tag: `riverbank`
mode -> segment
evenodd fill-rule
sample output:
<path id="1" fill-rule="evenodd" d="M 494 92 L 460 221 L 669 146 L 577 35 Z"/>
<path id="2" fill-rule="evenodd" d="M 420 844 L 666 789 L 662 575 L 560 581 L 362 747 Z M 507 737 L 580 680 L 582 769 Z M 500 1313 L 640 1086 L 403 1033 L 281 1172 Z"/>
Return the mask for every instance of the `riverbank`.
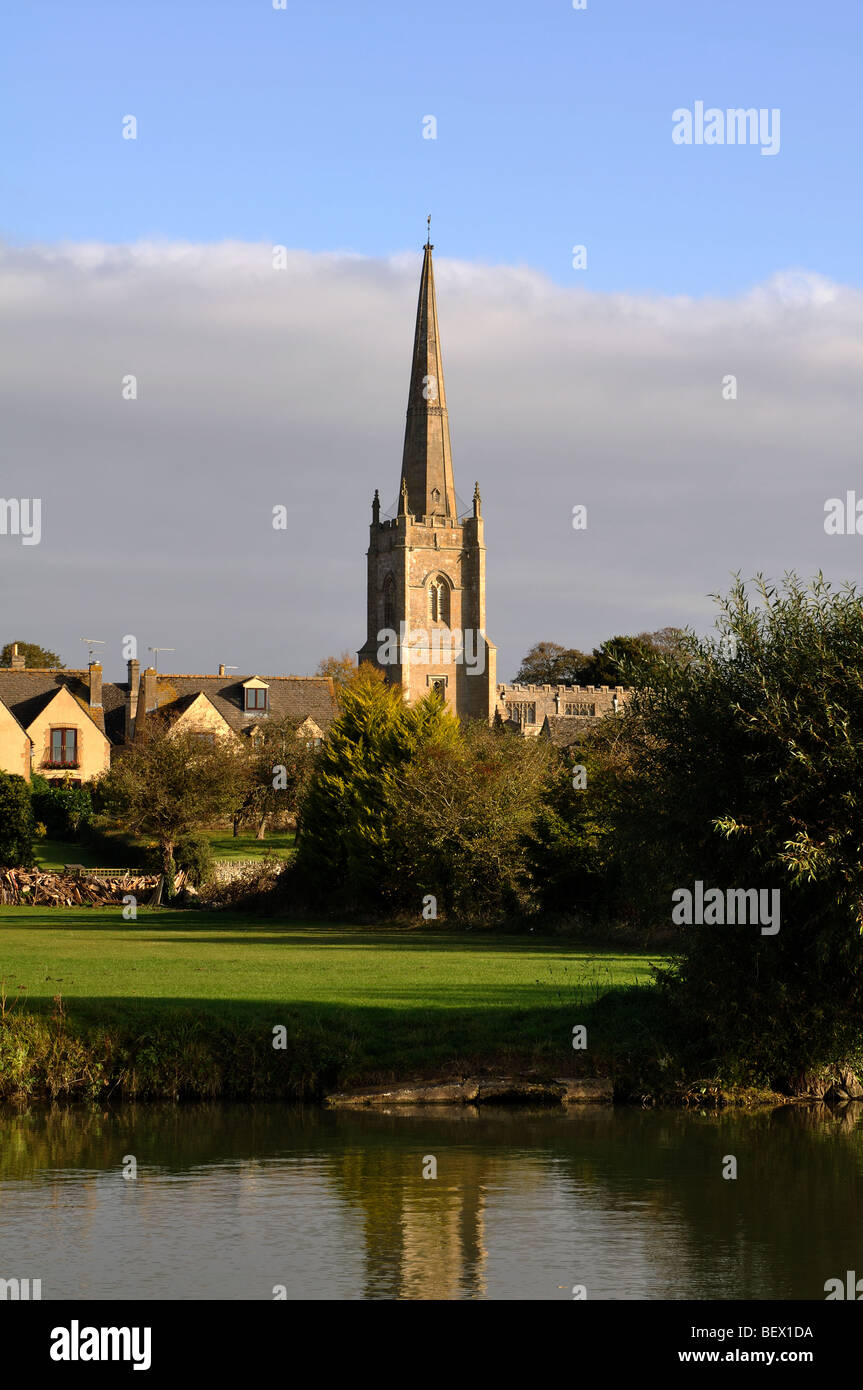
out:
<path id="1" fill-rule="evenodd" d="M 594 1079 L 605 1099 L 747 1106 L 778 1099 L 774 1094 L 695 1075 L 673 1056 L 650 969 L 663 957 L 611 949 L 584 950 L 569 940 L 412 928 L 285 924 L 216 912 L 139 909 L 136 921 L 124 922 L 118 910 L 7 908 L 0 915 L 0 1100 L 248 1100 L 321 1101 L 328 1096 L 447 1086 L 466 1104 L 506 1095 L 529 1100 L 538 1085 L 555 1101 L 555 1085 Z"/>
<path id="2" fill-rule="evenodd" d="M 631 952 L 584 950 L 567 941 L 440 931 L 430 927 L 365 927 L 280 923 L 218 912 L 138 909 L 136 921 L 124 921 L 118 909 L 44 909 L 19 907 L 0 913 L 0 1031 L 0 1097 L 44 1096 L 48 1098 L 317 1099 L 332 1091 L 398 1081 L 532 1073 L 548 1077 L 600 1073 L 601 1027 L 588 1033 L 586 1048 L 573 1050 L 573 1028 L 586 1026 L 593 1008 L 609 991 L 652 990 L 651 956 Z"/>

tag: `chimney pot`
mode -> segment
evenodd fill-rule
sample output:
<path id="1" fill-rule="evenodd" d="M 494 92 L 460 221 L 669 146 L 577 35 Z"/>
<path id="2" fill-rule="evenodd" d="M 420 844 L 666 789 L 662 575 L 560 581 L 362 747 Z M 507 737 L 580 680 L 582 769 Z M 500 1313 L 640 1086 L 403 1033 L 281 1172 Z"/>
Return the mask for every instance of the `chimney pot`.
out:
<path id="1" fill-rule="evenodd" d="M 226 668 L 224 663 L 219 665 L 218 675 L 221 677 L 225 677 L 226 673 Z"/>

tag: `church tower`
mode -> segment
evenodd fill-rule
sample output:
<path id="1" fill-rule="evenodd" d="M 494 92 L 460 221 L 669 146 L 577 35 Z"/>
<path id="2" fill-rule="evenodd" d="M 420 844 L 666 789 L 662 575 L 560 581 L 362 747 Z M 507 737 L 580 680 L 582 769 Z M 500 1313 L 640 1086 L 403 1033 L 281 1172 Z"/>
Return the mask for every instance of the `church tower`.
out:
<path id="1" fill-rule="evenodd" d="M 358 656 L 384 670 L 389 681 L 400 685 L 409 703 L 421 698 L 435 685 L 441 690 L 450 709 L 462 718 L 491 721 L 495 711 L 496 649 L 485 637 L 486 608 L 484 527 L 478 484 L 474 490 L 472 510 L 459 517 L 454 481 L 432 261 L 433 247 L 428 239 L 424 251 L 417 313 L 397 514 L 381 520 L 378 491 L 373 501 L 368 556 L 367 639 Z"/>

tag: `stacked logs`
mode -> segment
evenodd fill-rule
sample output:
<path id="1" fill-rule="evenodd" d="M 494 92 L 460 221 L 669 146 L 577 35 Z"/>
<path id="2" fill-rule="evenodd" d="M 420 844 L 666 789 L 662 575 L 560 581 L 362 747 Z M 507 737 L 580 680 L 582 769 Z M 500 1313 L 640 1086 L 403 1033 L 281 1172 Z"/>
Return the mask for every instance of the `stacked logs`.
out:
<path id="1" fill-rule="evenodd" d="M 159 875 L 123 873 L 117 876 L 89 875 L 85 872 L 59 873 L 14 868 L 0 870 L 0 905 L 80 906 L 122 906 L 124 895 L 132 894 L 141 902 L 147 901 L 148 897 L 156 898 L 160 885 Z M 181 888 L 186 874 L 177 874 L 176 887 Z"/>

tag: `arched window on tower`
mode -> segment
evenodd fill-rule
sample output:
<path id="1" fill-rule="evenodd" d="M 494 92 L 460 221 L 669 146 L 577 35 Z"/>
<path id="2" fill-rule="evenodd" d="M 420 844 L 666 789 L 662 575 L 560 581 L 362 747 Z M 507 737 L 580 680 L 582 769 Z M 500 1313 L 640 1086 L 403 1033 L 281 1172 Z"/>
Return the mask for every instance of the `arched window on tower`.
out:
<path id="1" fill-rule="evenodd" d="M 396 627 L 396 603 L 395 584 L 392 574 L 388 574 L 383 584 L 383 627 L 394 631 Z"/>
<path id="2" fill-rule="evenodd" d="M 429 587 L 429 614 L 431 622 L 440 622 L 449 625 L 450 619 L 449 587 L 444 579 L 439 576 L 431 580 Z"/>

